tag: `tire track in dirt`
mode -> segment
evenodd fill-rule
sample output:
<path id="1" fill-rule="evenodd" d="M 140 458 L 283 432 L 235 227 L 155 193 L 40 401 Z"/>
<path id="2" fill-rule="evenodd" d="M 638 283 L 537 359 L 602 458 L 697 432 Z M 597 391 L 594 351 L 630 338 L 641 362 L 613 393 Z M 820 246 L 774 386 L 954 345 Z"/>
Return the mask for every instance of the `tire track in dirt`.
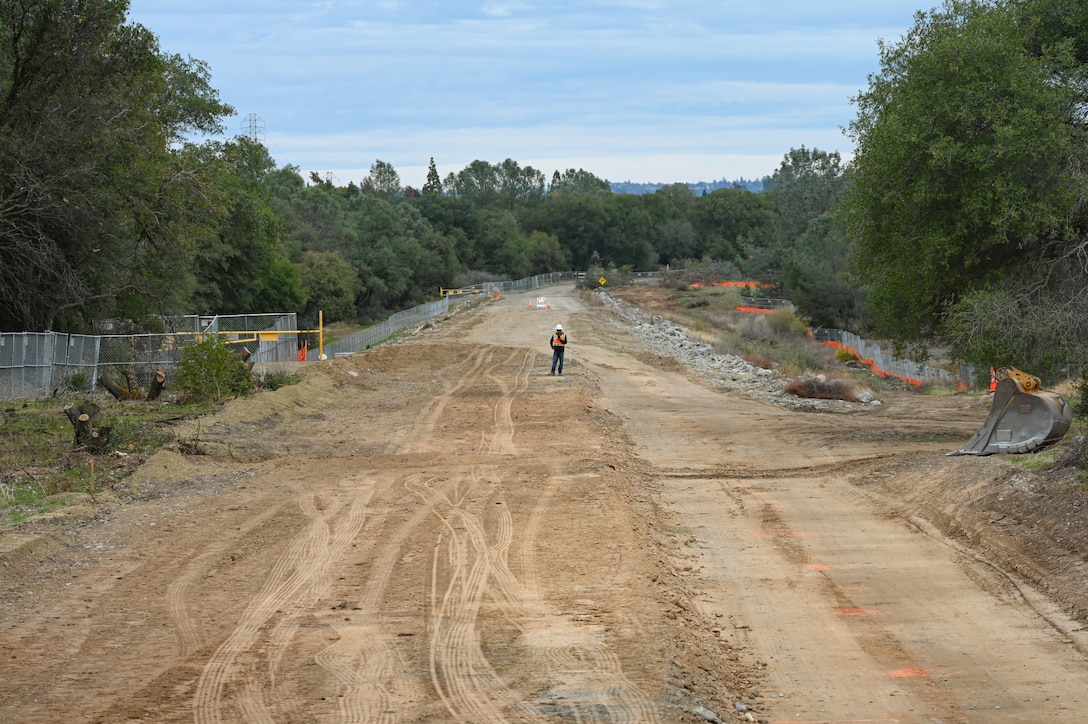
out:
<path id="1" fill-rule="evenodd" d="M 383 537 L 385 542 L 374 557 L 371 574 L 363 585 L 366 595 L 355 607 L 357 613 L 352 622 L 338 620 L 332 624 L 340 639 L 316 655 L 315 662 L 331 674 L 341 687 L 338 704 L 343 722 L 393 722 L 399 720 L 394 703 L 417 697 L 404 696 L 415 689 L 414 680 L 406 675 L 393 645 L 395 634 L 384 625 L 384 599 L 394 574 L 396 564 L 410 538 L 432 515 L 433 499 L 442 499 L 458 487 L 463 480 L 456 476 L 433 488 L 436 479 L 414 474 L 402 484 L 405 488 L 420 497 L 424 504 L 388 536 Z M 393 484 L 391 478 L 387 483 L 390 488 Z"/>
<path id="2" fill-rule="evenodd" d="M 195 582 L 206 574 L 215 561 L 228 554 L 230 550 L 238 545 L 237 541 L 263 525 L 267 520 L 280 512 L 279 507 L 272 507 L 247 520 L 246 524 L 238 536 L 222 539 L 212 544 L 199 555 L 188 562 L 182 573 L 167 586 L 166 608 L 177 639 L 179 652 L 182 657 L 188 657 L 203 645 L 203 638 L 189 611 L 188 601 L 190 590 Z"/>
<path id="3" fill-rule="evenodd" d="M 418 496 L 423 504 L 407 521 L 394 531 L 373 561 L 373 569 L 365 587 L 367 595 L 356 607 L 363 624 L 337 621 L 332 624 L 340 639 L 317 655 L 316 662 L 331 674 L 341 687 L 338 705 L 343 720 L 349 722 L 396 721 L 398 717 L 392 704 L 405 699 L 404 691 L 393 691 L 414 686 L 414 681 L 396 674 L 401 670 L 393 644 L 394 633 L 382 624 L 382 604 L 396 565 L 407 541 L 434 512 L 436 507 L 450 506 L 450 499 L 461 499 L 471 491 L 484 474 L 478 465 L 468 473 L 456 474 L 436 486 L 437 478 L 414 475 L 404 482 L 404 487 Z M 424 406 L 413 423 L 397 442 L 397 452 L 403 456 L 429 451 L 438 424 L 450 403 L 482 377 L 496 383 L 502 394 L 492 411 L 493 425 L 487 450 L 513 454 L 514 424 L 511 411 L 514 398 L 528 388 L 532 357 L 521 351 L 512 351 L 502 362 L 494 362 L 496 349 L 479 349 L 468 361 L 458 378 Z M 517 367 L 514 383 L 509 385 L 499 371 L 515 363 Z"/>
<path id="4" fill-rule="evenodd" d="M 521 604 L 521 630 L 531 659 L 543 661 L 550 689 L 536 706 L 545 713 L 576 721 L 653 722 L 658 720 L 656 710 L 651 700 L 626 677 L 620 662 L 587 626 L 578 625 L 548 609 L 540 592 L 535 552 L 537 539 L 553 500 L 567 476 L 553 474 L 532 512 L 521 543 L 519 558 L 524 574 L 524 586 L 511 596 Z"/>
<path id="5" fill-rule="evenodd" d="M 513 443 L 515 428 L 512 413 L 512 408 L 514 400 L 529 389 L 534 363 L 536 356 L 524 350 L 512 351 L 503 364 L 516 363 L 520 356 L 520 362 L 512 385 L 506 381 L 506 377 L 497 373 L 503 366 L 496 365 L 487 369 L 487 375 L 499 388 L 502 394 L 494 408 L 494 429 L 490 436 L 490 440 L 484 447 L 485 452 L 491 454 L 516 454 L 517 450 Z"/>
<path id="6" fill-rule="evenodd" d="M 482 649 L 477 627 L 480 611 L 490 584 L 494 563 L 512 543 L 513 529 L 509 511 L 500 511 L 496 544 L 488 545 L 486 532 L 478 517 L 459 507 L 461 502 L 449 501 L 448 511 L 436 511 L 447 531 L 439 538 L 432 566 L 432 598 L 428 629 L 430 634 L 430 665 L 434 687 L 450 712 L 460 721 L 481 722 L 505 722 L 506 718 L 503 712 L 512 706 L 517 710 L 520 696 L 508 688 L 505 682 L 492 668 Z M 449 576 L 445 586 L 440 582 L 443 572 Z M 530 713 L 521 709 L 518 714 L 525 716 Z M 446 565 L 442 565 L 443 553 Z"/>
<path id="7" fill-rule="evenodd" d="M 396 454 L 422 453 L 430 450 L 430 440 L 449 403 L 457 393 L 474 382 L 481 368 L 491 363 L 496 350 L 490 347 L 480 347 L 464 364 L 468 370 L 460 373 L 456 367 L 448 371 L 447 379 L 452 377 L 456 380 L 440 394 L 433 397 L 426 403 L 412 426 L 404 430 L 392 444 L 392 451 Z"/>
<path id="8" fill-rule="evenodd" d="M 505 721 L 504 712 L 512 709 L 518 717 L 561 714 L 579 721 L 656 721 L 656 712 L 649 700 L 624 675 L 619 661 L 595 635 L 548 610 L 540 595 L 532 553 L 540 527 L 560 480 L 552 475 L 546 493 L 538 498 L 521 542 L 521 564 L 526 565 L 528 585 L 521 583 L 510 569 L 507 554 L 515 536 L 511 510 L 502 505 L 490 527 L 459 500 L 447 499 L 448 510 L 434 509 L 447 529 L 435 553 L 431 617 L 431 664 L 434 686 L 450 712 L 463 721 Z M 525 695 L 511 690 L 491 665 L 481 648 L 478 621 L 485 601 L 499 605 L 533 660 L 542 663 L 547 674 L 541 678 L 536 689 L 550 689 L 541 702 L 526 702 Z M 511 412 L 516 399 L 529 389 L 535 355 L 522 349 L 483 372 L 502 392 L 493 412 L 494 430 L 485 437 L 480 452 L 493 455 L 514 454 L 516 426 Z M 515 366 L 514 382 L 510 383 L 503 371 Z"/>
<path id="9" fill-rule="evenodd" d="M 524 585 L 510 569 L 508 555 L 514 540 L 514 520 L 506 505 L 493 514 L 499 519 L 489 527 L 456 501 L 449 501 L 450 509 L 439 512 L 446 529 L 434 558 L 431 621 L 431 665 L 435 688 L 458 721 L 507 721 L 507 711 L 520 718 L 560 718 L 583 722 L 657 722 L 657 712 L 650 699 L 624 675 L 621 663 L 604 642 L 602 633 L 551 610 L 539 593 L 531 551 L 547 506 L 560 482 L 554 479 L 535 509 L 521 543 L 521 561 L 528 561 Z M 525 651 L 514 658 L 531 662 L 536 678 L 515 691 L 508 686 L 504 677 L 493 669 L 481 645 L 477 624 L 482 607 L 494 603 L 519 634 L 517 645 Z"/>
<path id="10" fill-rule="evenodd" d="M 298 615 L 312 610 L 315 600 L 327 586 L 329 565 L 342 555 L 361 529 L 374 487 L 372 481 L 366 481 L 360 486 L 353 476 L 345 480 L 344 492 L 322 509 L 311 492 L 303 492 L 298 500 L 301 510 L 310 520 L 309 525 L 295 537 L 272 568 L 262 589 L 249 603 L 235 627 L 205 665 L 199 678 L 193 698 L 193 711 L 195 724 L 212 724 L 233 719 L 227 712 L 232 704 L 244 707 L 244 719 L 257 722 L 275 722 L 274 710 L 264 702 L 270 692 L 275 689 L 275 667 L 298 620 L 274 627 L 275 638 L 261 633 L 278 615 Z M 256 658 L 265 650 L 272 652 L 263 676 L 256 671 L 246 672 L 243 659 Z M 247 694 L 236 703 L 225 698 L 227 690 L 245 671 L 250 677 L 242 688 Z M 256 685 L 263 678 L 265 686 Z"/>

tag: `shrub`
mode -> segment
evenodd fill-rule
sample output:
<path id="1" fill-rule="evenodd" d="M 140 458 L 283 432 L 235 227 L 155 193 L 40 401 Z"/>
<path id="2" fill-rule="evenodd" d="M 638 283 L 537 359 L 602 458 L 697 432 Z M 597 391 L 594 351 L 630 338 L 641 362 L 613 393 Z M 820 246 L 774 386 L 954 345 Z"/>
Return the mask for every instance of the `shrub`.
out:
<path id="1" fill-rule="evenodd" d="M 776 365 L 775 361 L 769 357 L 755 352 L 752 352 L 744 355 L 743 359 L 753 366 L 765 369 L 774 369 Z"/>
<path id="2" fill-rule="evenodd" d="M 784 391 L 799 397 L 811 399 L 830 399 L 856 402 L 857 398 L 848 383 L 840 379 L 830 379 L 823 375 L 794 378 Z"/>
<path id="3" fill-rule="evenodd" d="M 747 314 L 741 317 L 737 325 L 736 330 L 742 339 L 751 340 L 762 340 L 769 341 L 772 337 L 771 330 L 769 324 L 768 315 L 758 314 Z"/>
<path id="4" fill-rule="evenodd" d="M 64 380 L 66 389 L 75 392 L 89 392 L 92 388 L 88 374 L 76 372 L 72 374 Z"/>
<path id="5" fill-rule="evenodd" d="M 283 372 L 269 371 L 259 376 L 257 383 L 258 387 L 263 390 L 274 391 L 282 387 L 297 384 L 302 380 L 300 375 Z"/>
<path id="6" fill-rule="evenodd" d="M 768 325 L 773 333 L 780 339 L 795 337 L 807 337 L 808 333 L 808 329 L 804 322 L 791 311 L 787 309 L 780 309 L 766 315 Z"/>
<path id="7" fill-rule="evenodd" d="M 176 385 L 181 394 L 191 401 L 211 401 L 219 404 L 228 397 L 244 394 L 253 388 L 253 381 L 248 367 L 216 336 L 210 336 L 185 348 L 180 361 Z"/>
<path id="8" fill-rule="evenodd" d="M 1076 417 L 1088 417 L 1088 364 L 1082 368 L 1081 377 L 1078 384 L 1078 397 L 1073 407 L 1073 412 Z"/>

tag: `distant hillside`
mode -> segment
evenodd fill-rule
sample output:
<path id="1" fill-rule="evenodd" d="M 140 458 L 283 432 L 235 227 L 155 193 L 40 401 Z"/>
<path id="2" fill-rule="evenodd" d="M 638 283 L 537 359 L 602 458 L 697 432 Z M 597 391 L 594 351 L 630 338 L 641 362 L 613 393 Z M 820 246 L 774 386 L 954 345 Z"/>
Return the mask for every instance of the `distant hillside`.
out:
<path id="1" fill-rule="evenodd" d="M 730 181 L 724 179 L 708 182 L 685 183 L 697 195 L 703 195 L 722 188 L 742 187 L 756 193 L 769 189 L 770 177 L 765 177 L 756 181 L 742 178 Z M 628 181 L 624 182 L 610 182 L 612 193 L 640 195 L 653 193 L 664 187 L 673 184 L 657 183 L 638 183 Z"/>

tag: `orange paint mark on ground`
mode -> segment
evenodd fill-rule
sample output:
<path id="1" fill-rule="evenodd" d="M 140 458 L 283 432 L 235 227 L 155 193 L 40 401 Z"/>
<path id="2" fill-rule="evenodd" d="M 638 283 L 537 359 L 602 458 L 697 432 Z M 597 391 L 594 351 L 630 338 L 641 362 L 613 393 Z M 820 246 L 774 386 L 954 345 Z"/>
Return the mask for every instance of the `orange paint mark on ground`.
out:
<path id="1" fill-rule="evenodd" d="M 890 675 L 894 677 L 926 677 L 930 674 L 926 669 L 906 668 L 902 669 L 889 672 Z"/>
<path id="2" fill-rule="evenodd" d="M 869 610 L 856 607 L 849 608 L 843 608 L 835 611 L 835 615 L 870 615 L 874 616 L 883 615 L 891 615 L 890 612 L 875 610 Z"/>
<path id="3" fill-rule="evenodd" d="M 880 724 L 884 723 L 893 724 L 900 721 L 898 718 L 857 718 L 853 719 L 825 719 L 811 720 L 789 719 L 774 719 L 770 720 L 771 724 Z"/>

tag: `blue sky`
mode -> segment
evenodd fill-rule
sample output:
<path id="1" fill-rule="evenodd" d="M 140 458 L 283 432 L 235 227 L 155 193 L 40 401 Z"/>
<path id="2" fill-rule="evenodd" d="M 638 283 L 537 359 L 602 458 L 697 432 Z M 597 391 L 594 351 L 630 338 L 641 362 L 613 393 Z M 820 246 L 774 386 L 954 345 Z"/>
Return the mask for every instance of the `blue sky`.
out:
<path id="1" fill-rule="evenodd" d="M 131 0 L 129 19 L 155 32 L 163 50 L 207 61 L 220 98 L 239 113 L 226 121 L 228 137 L 244 132 L 251 113 L 261 120 L 262 139 L 279 165 L 296 165 L 307 179 L 311 170 L 342 185 L 363 180 L 375 159 L 393 164 L 405 185 L 422 186 L 431 156 L 443 178 L 478 159 L 497 164 L 508 157 L 545 173 L 579 167 L 611 181 L 690 182 L 759 177 L 773 173 L 789 149 L 802 146 L 851 154 L 850 140 L 841 132 L 855 115 L 849 99 L 867 86 L 867 76 L 878 69 L 878 37 L 894 43 L 912 26 L 915 11 L 936 5 L 918 0 L 676 0 L 481 0 L 474 2 L 327 0 L 316 2 L 213 0 Z"/>

